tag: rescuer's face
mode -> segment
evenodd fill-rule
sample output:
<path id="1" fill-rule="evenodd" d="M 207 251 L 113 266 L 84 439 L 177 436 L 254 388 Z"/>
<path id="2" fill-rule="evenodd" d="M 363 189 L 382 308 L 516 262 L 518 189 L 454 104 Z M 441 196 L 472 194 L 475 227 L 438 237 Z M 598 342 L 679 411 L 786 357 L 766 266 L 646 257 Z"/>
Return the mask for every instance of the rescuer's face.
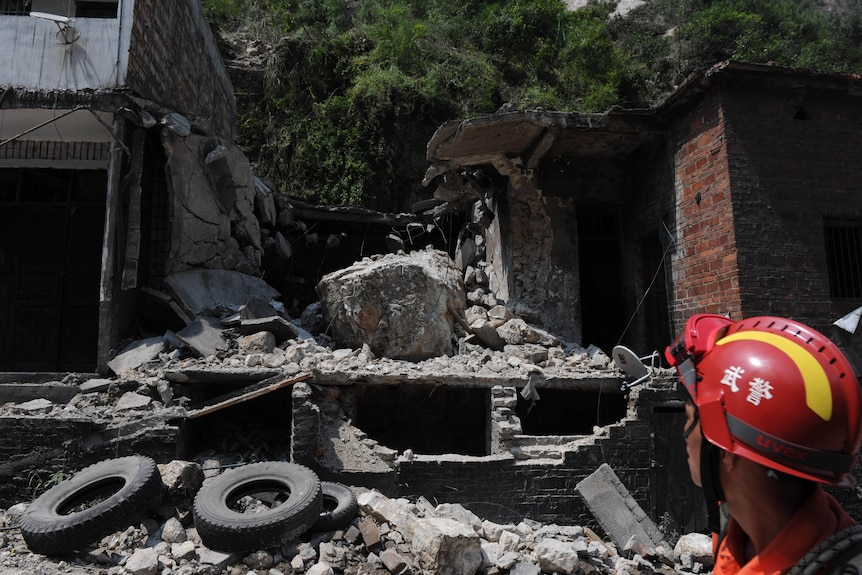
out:
<path id="1" fill-rule="evenodd" d="M 692 480 L 697 486 L 701 487 L 700 466 L 701 447 L 703 439 L 701 432 L 700 423 L 695 406 L 690 402 L 686 402 L 685 406 L 686 416 L 686 421 L 684 429 L 684 435 L 686 443 L 686 449 L 690 473 Z"/>

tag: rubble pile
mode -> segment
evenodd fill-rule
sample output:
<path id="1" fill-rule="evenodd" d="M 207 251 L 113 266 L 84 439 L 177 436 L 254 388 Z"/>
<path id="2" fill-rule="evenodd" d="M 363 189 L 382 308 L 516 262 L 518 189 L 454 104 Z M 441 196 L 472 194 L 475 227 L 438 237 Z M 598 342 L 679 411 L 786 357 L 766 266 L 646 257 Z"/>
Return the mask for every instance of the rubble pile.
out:
<path id="1" fill-rule="evenodd" d="M 28 504 L 19 504 L 0 512 L 0 564 L 7 575 L 53 573 L 115 575 L 333 575 L 391 575 L 432 574 L 437 575 L 510 574 L 514 575 L 565 574 L 663 575 L 704 573 L 712 567 L 709 536 L 694 534 L 681 537 L 674 547 L 661 545 L 653 549 L 620 549 L 590 530 L 576 526 L 545 525 L 526 519 L 516 524 L 500 524 L 482 519 L 458 504 L 434 505 L 422 496 L 415 501 L 389 498 L 376 491 L 355 488 L 359 512 L 346 527 L 334 532 L 306 533 L 273 549 L 260 549 L 245 553 L 226 553 L 204 547 L 190 519 L 188 485 L 181 489 L 169 477 L 188 476 L 195 463 L 176 461 L 158 467 L 167 487 L 166 499 L 177 506 L 166 505 L 157 516 L 107 537 L 85 549 L 57 559 L 31 553 L 14 527 Z"/>

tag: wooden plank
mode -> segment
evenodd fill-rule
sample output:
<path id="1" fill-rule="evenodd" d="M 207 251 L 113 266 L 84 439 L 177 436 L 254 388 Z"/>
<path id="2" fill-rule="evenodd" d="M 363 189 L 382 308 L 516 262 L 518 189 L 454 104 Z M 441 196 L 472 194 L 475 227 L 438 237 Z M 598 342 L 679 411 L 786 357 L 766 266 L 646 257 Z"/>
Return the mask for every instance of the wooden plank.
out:
<path id="1" fill-rule="evenodd" d="M 303 373 L 293 377 L 287 377 L 281 374 L 244 387 L 231 393 L 225 394 L 203 403 L 196 407 L 189 410 L 187 414 L 187 419 L 194 419 L 272 392 L 295 383 L 308 379 L 313 375 L 309 373 Z"/>

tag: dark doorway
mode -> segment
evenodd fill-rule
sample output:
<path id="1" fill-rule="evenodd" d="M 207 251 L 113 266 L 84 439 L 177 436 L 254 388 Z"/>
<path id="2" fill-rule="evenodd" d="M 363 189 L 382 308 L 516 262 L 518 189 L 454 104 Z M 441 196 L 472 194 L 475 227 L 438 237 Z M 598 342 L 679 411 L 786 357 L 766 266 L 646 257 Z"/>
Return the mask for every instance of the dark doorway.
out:
<path id="1" fill-rule="evenodd" d="M 384 446 L 401 451 L 410 448 L 417 454 L 436 455 L 450 453 L 479 456 L 489 455 L 488 422 L 490 414 L 490 392 L 486 389 L 461 389 L 443 386 L 423 385 L 382 385 L 378 386 L 365 386 L 358 389 L 356 426 Z"/>
<path id="2" fill-rule="evenodd" d="M 98 325 L 99 288 L 107 177 L 105 171 L 87 171 L 32 169 L 0 169 L 0 371 L 76 371 L 93 372 L 96 368 Z"/>
<path id="3" fill-rule="evenodd" d="M 577 209 L 578 243 L 582 328 L 582 342 L 585 347 L 591 344 L 596 345 L 608 354 L 619 341 L 625 327 L 625 310 L 622 288 L 620 218 L 616 210 L 579 205 Z"/>

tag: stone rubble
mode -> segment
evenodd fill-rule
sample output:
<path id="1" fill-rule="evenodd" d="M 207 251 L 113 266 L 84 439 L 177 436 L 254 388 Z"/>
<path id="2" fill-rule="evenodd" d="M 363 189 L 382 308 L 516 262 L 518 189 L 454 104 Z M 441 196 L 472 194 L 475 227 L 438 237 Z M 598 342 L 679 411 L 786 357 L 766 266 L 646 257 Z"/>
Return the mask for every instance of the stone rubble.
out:
<path id="1" fill-rule="evenodd" d="M 346 528 L 335 532 L 307 533 L 277 548 L 256 550 L 248 553 L 224 553 L 203 547 L 188 511 L 196 482 L 202 482 L 203 470 L 195 463 L 175 461 L 159 467 L 166 489 L 167 504 L 157 516 L 108 536 L 95 544 L 63 558 L 52 558 L 30 553 L 15 526 L 28 504 L 22 503 L 0 511 L 0 564 L 5 575 L 35 575 L 61 573 L 73 575 L 391 575 L 534 575 L 554 573 L 564 575 L 699 575 L 711 569 L 710 537 L 694 533 L 680 538 L 674 549 L 659 547 L 649 557 L 618 548 L 589 529 L 578 526 L 544 525 L 526 518 L 516 524 L 500 524 L 482 519 L 458 504 L 434 505 L 422 496 L 412 502 L 403 498 L 391 499 L 374 490 L 354 487 L 360 512 Z"/>

